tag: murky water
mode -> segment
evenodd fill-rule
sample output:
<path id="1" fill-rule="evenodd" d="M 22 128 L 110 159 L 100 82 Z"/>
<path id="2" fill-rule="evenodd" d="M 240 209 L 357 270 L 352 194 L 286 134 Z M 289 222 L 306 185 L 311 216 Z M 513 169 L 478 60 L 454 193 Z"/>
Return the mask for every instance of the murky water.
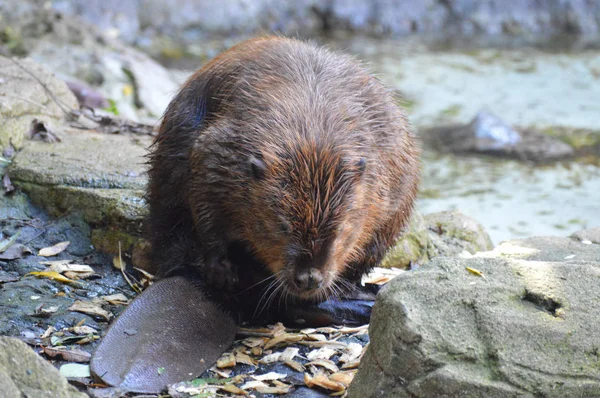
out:
<path id="1" fill-rule="evenodd" d="M 600 131 L 600 51 L 572 52 L 546 52 L 534 49 L 484 49 L 452 51 L 435 51 L 419 42 L 393 42 L 356 39 L 348 42 L 337 42 L 332 46 L 346 49 L 367 60 L 385 83 L 401 91 L 405 96 L 410 121 L 417 129 L 452 122 L 467 123 L 479 110 L 488 110 L 510 123 L 520 126 L 557 126 L 587 128 Z M 455 208 L 483 223 L 495 243 L 514 237 L 537 235 L 565 235 L 582 228 L 600 226 L 600 168 L 574 163 L 565 163 L 542 167 L 537 167 L 513 161 L 424 153 L 422 193 L 417 208 L 424 213 Z"/>
<path id="2" fill-rule="evenodd" d="M 421 212 L 426 213 L 450 209 L 457 209 L 481 222 L 489 232 L 495 245 L 508 238 L 538 235 L 566 235 L 583 228 L 600 226 L 600 168 L 593 166 L 574 163 L 565 163 L 542 167 L 535 167 L 512 161 L 446 155 L 440 156 L 426 151 L 423 157 L 423 170 L 421 194 L 417 207 Z"/>

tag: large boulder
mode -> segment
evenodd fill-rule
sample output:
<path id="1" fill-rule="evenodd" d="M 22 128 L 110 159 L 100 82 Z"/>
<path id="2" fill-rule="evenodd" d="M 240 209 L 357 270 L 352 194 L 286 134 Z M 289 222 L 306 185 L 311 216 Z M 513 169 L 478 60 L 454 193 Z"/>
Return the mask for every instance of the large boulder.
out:
<path id="1" fill-rule="evenodd" d="M 479 253 L 469 258 L 437 258 L 418 270 L 401 274 L 381 290 L 375 305 L 369 330 L 371 342 L 349 392 L 349 397 L 536 397 L 584 397 L 600 396 L 600 322 L 600 246 L 589 239 L 553 237 L 538 237 L 505 242 L 492 251 Z M 581 237 L 598 236 L 598 229 L 576 235 Z"/>
<path id="2" fill-rule="evenodd" d="M 71 386 L 53 365 L 43 359 L 24 343 L 17 339 L 0 336 L 0 396 L 7 398 L 33 397 L 40 398 L 87 398 L 86 394 L 77 391 L 75 387 Z"/>
<path id="3" fill-rule="evenodd" d="M 448 125 L 425 129 L 421 134 L 425 143 L 435 149 L 444 152 L 450 152 L 460 154 L 483 154 L 541 163 L 565 159 L 575 156 L 575 149 L 559 139 L 532 129 L 526 129 L 518 130 L 509 125 L 496 116 L 486 112 L 479 112 L 470 123 L 463 125 Z"/>
<path id="4" fill-rule="evenodd" d="M 442 211 L 421 216 L 417 211 L 413 215 L 406 231 L 389 250 L 381 264 L 385 268 L 393 267 L 400 268 L 409 268 L 415 265 L 423 265 L 435 257 L 444 256 L 455 256 L 463 253 L 472 254 L 482 251 L 487 251 L 493 249 L 493 244 L 488 234 L 482 225 L 475 220 L 457 211 Z"/>
<path id="5" fill-rule="evenodd" d="M 64 82 L 59 80 L 46 68 L 34 62 L 30 59 L 12 60 L 6 57 L 0 56 L 0 121 L 0 149 L 5 148 L 11 144 L 17 148 L 21 147 L 31 128 L 32 120 L 36 119 L 50 125 L 61 122 L 66 116 L 65 112 L 78 107 L 77 100 Z"/>
<path id="6" fill-rule="evenodd" d="M 130 250 L 136 242 L 142 231 L 144 218 L 147 211 L 144 198 L 145 186 L 147 180 L 145 158 L 152 137 L 143 135 L 111 134 L 83 131 L 61 126 L 56 133 L 62 142 L 51 143 L 32 141 L 15 156 L 8 170 L 12 183 L 26 193 L 36 205 L 40 205 L 55 216 L 70 212 L 78 212 L 93 228 L 92 239 L 95 246 L 105 252 L 116 253 L 120 243 L 123 250 Z"/>

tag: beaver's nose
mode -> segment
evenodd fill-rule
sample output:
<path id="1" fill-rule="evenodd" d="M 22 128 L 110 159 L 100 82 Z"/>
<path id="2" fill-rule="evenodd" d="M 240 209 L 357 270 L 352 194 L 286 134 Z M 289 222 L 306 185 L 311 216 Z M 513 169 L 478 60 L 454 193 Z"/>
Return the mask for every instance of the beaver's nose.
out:
<path id="1" fill-rule="evenodd" d="M 296 274 L 294 280 L 296 287 L 302 290 L 311 290 L 320 288 L 323 284 L 323 278 L 322 274 L 318 269 L 314 268 L 299 270 Z"/>

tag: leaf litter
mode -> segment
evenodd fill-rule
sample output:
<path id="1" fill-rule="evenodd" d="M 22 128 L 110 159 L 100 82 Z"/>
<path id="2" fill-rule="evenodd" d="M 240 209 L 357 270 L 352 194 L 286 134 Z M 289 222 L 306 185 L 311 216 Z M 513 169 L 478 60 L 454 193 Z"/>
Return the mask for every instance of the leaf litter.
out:
<path id="1" fill-rule="evenodd" d="M 238 338 L 231 349 L 222 355 L 215 365 L 206 373 L 212 375 L 215 379 L 196 379 L 194 387 L 190 388 L 195 381 L 179 383 L 169 389 L 174 397 L 202 396 L 219 395 L 224 396 L 262 394 L 284 395 L 290 392 L 295 386 L 301 385 L 334 395 L 343 395 L 353 379 L 366 348 L 359 343 L 366 340 L 357 338 L 368 333 L 368 325 L 357 327 L 330 327 L 296 330 L 286 328 L 279 323 L 270 327 L 247 328 L 243 327 L 238 329 Z M 300 373 L 301 379 L 291 376 L 295 372 Z M 286 368 L 290 368 L 291 374 L 284 373 Z M 214 380 L 225 381 L 219 385 Z M 319 343 L 318 348 L 311 345 L 315 343 Z"/>

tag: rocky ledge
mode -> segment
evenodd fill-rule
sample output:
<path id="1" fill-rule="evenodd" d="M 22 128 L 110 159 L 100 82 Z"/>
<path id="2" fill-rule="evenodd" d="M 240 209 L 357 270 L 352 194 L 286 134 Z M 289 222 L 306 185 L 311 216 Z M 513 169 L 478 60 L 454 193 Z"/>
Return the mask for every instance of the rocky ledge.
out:
<path id="1" fill-rule="evenodd" d="M 369 330 L 371 341 L 349 393 L 349 397 L 518 397 L 583 397 L 600 396 L 600 258 L 600 227 L 576 233 L 569 238 L 555 237 L 538 237 L 504 242 L 492 251 L 479 253 L 468 258 L 436 258 L 417 271 L 400 275 L 386 286 L 377 297 Z"/>

